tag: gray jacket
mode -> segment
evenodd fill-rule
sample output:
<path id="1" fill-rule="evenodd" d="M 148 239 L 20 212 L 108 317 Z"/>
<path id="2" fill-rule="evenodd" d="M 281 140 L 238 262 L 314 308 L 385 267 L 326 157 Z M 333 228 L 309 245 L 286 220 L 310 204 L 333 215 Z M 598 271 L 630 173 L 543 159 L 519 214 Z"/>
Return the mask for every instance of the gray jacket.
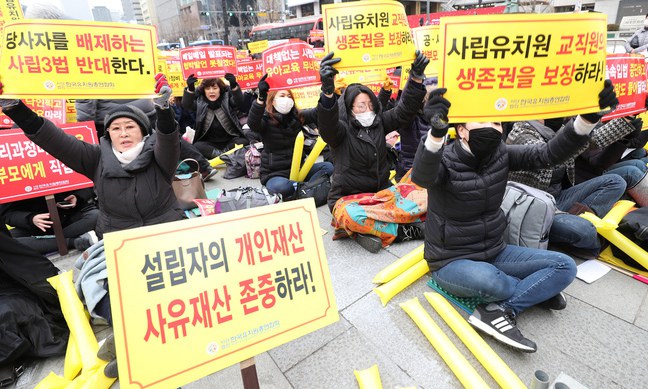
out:
<path id="1" fill-rule="evenodd" d="M 630 53 L 633 49 L 637 53 L 647 51 L 648 49 L 648 29 L 644 28 L 641 28 L 634 33 L 626 42 L 624 45 L 627 53 Z M 638 38 L 639 45 L 635 50 L 630 46 L 630 42 L 636 37 Z"/>

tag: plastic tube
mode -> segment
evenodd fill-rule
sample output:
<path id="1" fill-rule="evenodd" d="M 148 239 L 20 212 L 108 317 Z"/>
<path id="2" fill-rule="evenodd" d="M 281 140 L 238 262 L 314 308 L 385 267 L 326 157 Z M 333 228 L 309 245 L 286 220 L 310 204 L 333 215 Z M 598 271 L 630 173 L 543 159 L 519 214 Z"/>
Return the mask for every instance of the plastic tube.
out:
<path id="1" fill-rule="evenodd" d="M 298 181 L 299 172 L 300 170 L 303 151 L 304 138 L 304 134 L 300 131 L 297 135 L 294 146 L 293 153 L 292 161 L 289 178 L 293 181 Z"/>
<path id="2" fill-rule="evenodd" d="M 400 304 L 401 308 L 409 315 L 455 375 L 464 387 L 469 388 L 489 388 L 489 387 L 467 360 L 445 334 L 424 309 L 416 297 Z"/>
<path id="3" fill-rule="evenodd" d="M 66 351 L 64 363 L 64 378 L 70 380 L 74 379 L 80 372 L 82 367 L 82 363 L 79 351 L 76 340 L 73 334 L 70 334 Z"/>
<path id="4" fill-rule="evenodd" d="M 374 289 L 375 293 L 379 296 L 384 307 L 390 299 L 429 271 L 429 266 L 425 260 L 421 260 L 413 266 L 403 272 L 390 281 Z"/>
<path id="5" fill-rule="evenodd" d="M 424 251 L 424 246 L 423 244 L 406 254 L 382 270 L 373 278 L 372 282 L 376 284 L 381 284 L 391 280 L 423 259 Z"/>
<path id="6" fill-rule="evenodd" d="M 532 389 L 548 389 L 549 387 L 549 375 L 545 372 L 541 370 L 536 370 L 530 387 Z"/>
<path id="7" fill-rule="evenodd" d="M 295 181 L 303 182 L 310 171 L 316 160 L 319 156 L 326 145 L 326 142 L 320 137 L 318 137 L 316 142 L 311 152 L 310 152 L 298 174 L 298 179 Z"/>
<path id="8" fill-rule="evenodd" d="M 224 160 L 223 162 L 220 156 L 209 160 L 210 166 L 215 167 L 219 165 L 224 164 Z M 221 155 L 226 154 L 230 154 L 243 147 L 243 145 L 241 144 L 235 144 L 235 146 L 231 149 L 221 154 Z"/>
<path id="9" fill-rule="evenodd" d="M 354 374 L 358 383 L 360 389 L 381 389 L 383 388 L 379 373 L 378 367 L 375 363 L 374 365 L 367 369 L 358 371 L 359 370 L 354 370 Z"/>
<path id="10" fill-rule="evenodd" d="M 527 388 L 520 379 L 465 320 L 459 314 L 444 297 L 437 293 L 426 292 L 424 295 L 428 301 L 448 325 L 475 356 L 484 367 L 500 386 L 505 389 L 512 388 Z"/>

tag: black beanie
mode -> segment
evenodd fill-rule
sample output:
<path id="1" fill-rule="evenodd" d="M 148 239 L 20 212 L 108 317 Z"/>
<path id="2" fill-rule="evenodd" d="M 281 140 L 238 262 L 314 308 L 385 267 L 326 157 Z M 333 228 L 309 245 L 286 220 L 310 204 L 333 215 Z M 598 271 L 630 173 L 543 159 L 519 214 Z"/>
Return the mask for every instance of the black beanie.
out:
<path id="1" fill-rule="evenodd" d="M 128 105 L 120 105 L 110 110 L 106 115 L 104 121 L 105 134 L 106 138 L 110 139 L 108 131 L 110 124 L 116 119 L 124 117 L 132 119 L 139 125 L 144 137 L 151 133 L 151 126 L 150 121 L 145 113 L 140 109 L 133 105 L 126 104 Z"/>

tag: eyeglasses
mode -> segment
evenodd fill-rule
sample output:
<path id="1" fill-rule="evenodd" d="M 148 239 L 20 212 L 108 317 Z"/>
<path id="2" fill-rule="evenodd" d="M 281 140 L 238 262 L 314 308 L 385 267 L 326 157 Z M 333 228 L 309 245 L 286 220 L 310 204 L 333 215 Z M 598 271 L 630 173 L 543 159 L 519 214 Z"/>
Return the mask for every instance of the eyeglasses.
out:
<path id="1" fill-rule="evenodd" d="M 366 103 L 362 102 L 363 103 L 357 103 L 351 107 L 360 113 L 363 113 L 367 111 L 368 110 L 373 110 L 373 106 L 371 102 Z"/>

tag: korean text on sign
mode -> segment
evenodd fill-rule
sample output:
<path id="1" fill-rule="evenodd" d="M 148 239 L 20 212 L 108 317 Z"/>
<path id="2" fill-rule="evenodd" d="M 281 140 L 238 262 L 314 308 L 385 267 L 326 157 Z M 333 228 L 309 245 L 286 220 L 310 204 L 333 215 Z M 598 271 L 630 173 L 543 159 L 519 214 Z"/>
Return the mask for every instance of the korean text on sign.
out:
<path id="1" fill-rule="evenodd" d="M 237 74 L 237 49 L 231 46 L 211 45 L 212 46 L 194 47 L 181 49 L 179 54 L 182 72 L 185 79 L 192 74 L 199 78 L 221 77 L 228 73 Z"/>
<path id="2" fill-rule="evenodd" d="M 312 47 L 308 44 L 304 42 L 290 42 L 274 46 L 264 51 L 262 56 L 263 66 L 263 71 L 268 74 L 267 82 L 272 90 L 288 89 L 316 85 L 320 83 L 319 78 L 319 62 L 316 58 Z"/>
<path id="3" fill-rule="evenodd" d="M 239 62 L 237 66 L 238 70 L 238 74 L 236 77 L 238 83 L 243 90 L 248 89 L 252 89 L 256 88 L 259 81 L 263 76 L 263 64 L 262 60 L 255 60 L 249 61 Z"/>
<path id="4" fill-rule="evenodd" d="M 617 54 L 608 54 L 606 64 L 606 79 L 610 79 L 613 83 L 619 103 L 616 109 L 602 118 L 605 121 L 624 116 L 637 114 L 645 111 L 645 103 L 648 90 L 647 88 L 646 63 L 643 55 Z"/>

